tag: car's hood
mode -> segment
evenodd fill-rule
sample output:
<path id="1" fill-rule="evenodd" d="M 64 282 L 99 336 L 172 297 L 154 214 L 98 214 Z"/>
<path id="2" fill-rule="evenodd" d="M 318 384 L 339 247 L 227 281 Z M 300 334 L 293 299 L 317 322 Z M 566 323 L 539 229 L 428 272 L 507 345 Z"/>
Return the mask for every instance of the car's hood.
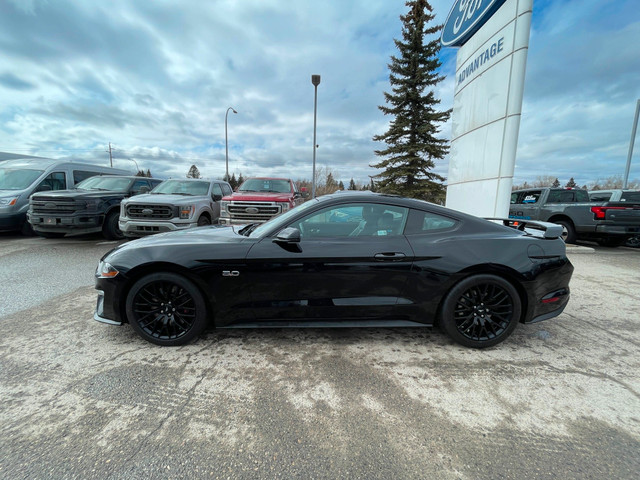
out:
<path id="1" fill-rule="evenodd" d="M 264 202 L 267 201 L 282 202 L 288 202 L 293 195 L 290 193 L 258 192 L 236 192 L 231 195 L 224 197 L 223 200 L 228 201 L 260 201 Z"/>
<path id="2" fill-rule="evenodd" d="M 150 262 L 161 262 L 170 263 L 175 261 L 183 265 L 215 261 L 221 259 L 244 258 L 249 249 L 258 239 L 244 236 L 237 233 L 243 226 L 216 226 L 202 227 L 181 231 L 158 234 L 131 241 L 121 245 L 105 255 L 103 259 L 119 267 L 132 268 L 138 265 Z"/>
<path id="3" fill-rule="evenodd" d="M 124 197 L 127 193 L 123 191 L 78 190 L 74 188 L 70 190 L 61 190 L 41 192 L 32 195 L 32 198 L 36 199 L 41 197 L 52 198 L 64 198 L 68 199 L 70 198 L 74 199 L 79 198 L 84 199 L 99 198 L 103 198 L 106 196 Z"/>
<path id="4" fill-rule="evenodd" d="M 162 194 L 144 194 L 138 195 L 127 200 L 127 204 L 135 203 L 154 204 L 164 205 L 165 204 L 169 204 L 173 205 L 197 203 L 210 197 L 200 195 L 196 196 L 190 195 Z"/>

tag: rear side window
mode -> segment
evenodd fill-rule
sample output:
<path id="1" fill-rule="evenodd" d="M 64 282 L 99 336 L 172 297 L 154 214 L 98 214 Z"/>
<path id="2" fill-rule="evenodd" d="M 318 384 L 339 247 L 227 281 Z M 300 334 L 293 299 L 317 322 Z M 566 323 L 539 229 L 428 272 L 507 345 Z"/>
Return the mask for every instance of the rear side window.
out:
<path id="1" fill-rule="evenodd" d="M 149 184 L 147 180 L 136 180 L 133 184 L 131 188 L 132 192 L 135 194 L 139 193 L 142 187 L 146 187 L 149 188 Z"/>
<path id="2" fill-rule="evenodd" d="M 512 193 L 511 204 L 536 204 L 541 196 L 541 192 L 539 189 L 538 191 L 534 191 L 516 192 Z"/>
<path id="3" fill-rule="evenodd" d="M 232 194 L 233 193 L 231 188 L 229 185 L 225 184 L 221 184 L 221 185 L 223 192 L 223 196 L 227 196 Z"/>
<path id="4" fill-rule="evenodd" d="M 86 179 L 94 176 L 99 174 L 97 172 L 85 171 L 77 170 L 73 170 L 73 173 L 74 185 Z"/>
<path id="5" fill-rule="evenodd" d="M 405 235 L 414 235 L 440 232 L 456 228 L 458 221 L 451 218 L 430 212 L 415 210 L 411 209 L 405 231 Z"/>
<path id="6" fill-rule="evenodd" d="M 621 201 L 631 202 L 636 203 L 640 203 L 640 192 L 623 192 L 621 196 Z"/>
<path id="7" fill-rule="evenodd" d="M 212 195 L 218 195 L 222 196 L 222 194 L 221 185 L 217 183 L 214 183 L 212 187 Z"/>
<path id="8" fill-rule="evenodd" d="M 549 192 L 549 196 L 547 202 L 548 203 L 567 203 L 574 202 L 574 191 L 570 190 L 553 190 Z"/>

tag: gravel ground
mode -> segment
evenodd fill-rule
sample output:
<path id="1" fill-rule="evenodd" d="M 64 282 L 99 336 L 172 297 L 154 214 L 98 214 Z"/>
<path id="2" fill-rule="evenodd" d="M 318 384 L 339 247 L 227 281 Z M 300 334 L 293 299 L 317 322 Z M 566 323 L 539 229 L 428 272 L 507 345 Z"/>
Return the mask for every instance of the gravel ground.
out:
<path id="1" fill-rule="evenodd" d="M 0 478 L 110 479 L 139 478 L 393 478 L 496 479 L 501 478 L 636 479 L 640 470 L 640 317 L 640 250 L 603 248 L 587 255 L 574 248 L 569 255 L 575 266 L 571 302 L 562 316 L 536 325 L 521 325 L 510 339 L 491 350 L 475 351 L 455 345 L 440 331 L 427 329 L 242 330 L 222 333 L 209 332 L 192 345 L 164 349 L 141 341 L 130 328 L 103 325 L 91 320 L 96 295 L 90 285 L 2 317 L 3 334 L 0 343 Z"/>

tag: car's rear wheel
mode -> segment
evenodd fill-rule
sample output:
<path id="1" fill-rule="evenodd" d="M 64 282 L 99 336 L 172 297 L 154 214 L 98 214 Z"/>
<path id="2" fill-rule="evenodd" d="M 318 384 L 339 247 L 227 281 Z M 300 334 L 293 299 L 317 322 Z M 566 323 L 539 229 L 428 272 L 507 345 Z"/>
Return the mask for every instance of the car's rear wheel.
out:
<path id="1" fill-rule="evenodd" d="M 198 288 L 184 276 L 172 273 L 155 273 L 144 276 L 134 284 L 127 295 L 126 304 L 127 318 L 136 332 L 146 340 L 159 345 L 172 346 L 181 345 L 189 342 L 203 331 L 207 323 L 206 305 L 203 296 Z"/>
<path id="2" fill-rule="evenodd" d="M 197 224 L 199 226 L 206 226 L 211 224 L 211 222 L 209 218 L 205 215 L 203 215 L 199 217 Z"/>
<path id="3" fill-rule="evenodd" d="M 102 231 L 105 238 L 111 240 L 119 240 L 124 238 L 124 235 L 120 229 L 118 224 L 119 218 L 119 211 L 114 211 L 110 213 L 105 218 Z"/>
<path id="4" fill-rule="evenodd" d="M 453 287 L 446 297 L 443 303 L 440 324 L 453 340 L 465 346 L 475 348 L 485 348 L 498 344 L 504 340 L 512 333 L 520 319 L 521 311 L 521 300 L 514 286 L 506 280 L 498 276 L 487 274 L 480 274 L 466 278 Z"/>

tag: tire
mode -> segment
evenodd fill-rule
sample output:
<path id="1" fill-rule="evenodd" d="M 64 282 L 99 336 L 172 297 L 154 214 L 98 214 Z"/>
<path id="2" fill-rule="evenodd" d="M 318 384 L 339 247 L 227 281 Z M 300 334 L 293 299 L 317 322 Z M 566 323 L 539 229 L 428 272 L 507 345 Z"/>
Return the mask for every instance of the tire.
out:
<path id="1" fill-rule="evenodd" d="M 117 211 L 113 211 L 107 215 L 104 221 L 102 231 L 104 237 L 109 240 L 120 240 L 124 238 L 124 234 L 122 232 L 119 228 L 118 224 L 119 218 L 119 212 Z"/>
<path id="2" fill-rule="evenodd" d="M 640 248 L 640 235 L 635 235 L 627 240 L 625 244 L 625 246 L 636 248 Z"/>
<path id="3" fill-rule="evenodd" d="M 20 231 L 23 236 L 34 236 L 35 232 L 33 229 L 32 225 L 26 220 L 25 220 L 22 225 Z"/>
<path id="4" fill-rule="evenodd" d="M 209 218 L 205 215 L 201 215 L 198 220 L 197 225 L 198 226 L 206 226 L 211 225 L 211 222 Z"/>
<path id="5" fill-rule="evenodd" d="M 565 243 L 570 244 L 575 244 L 576 240 L 576 234 L 575 229 L 573 225 L 570 221 L 564 220 L 557 220 L 552 222 L 563 227 L 562 239 L 563 239 Z"/>
<path id="6" fill-rule="evenodd" d="M 65 233 L 59 232 L 35 232 L 37 235 L 46 238 L 52 239 L 57 238 L 61 238 L 65 236 Z"/>
<path id="7" fill-rule="evenodd" d="M 513 331 L 519 322 L 521 314 L 521 300 L 514 286 L 503 278 L 489 274 L 479 274 L 466 278 L 453 287 L 444 300 L 441 312 L 440 325 L 453 340 L 462 345 L 473 348 L 484 348 L 493 346 L 505 340 Z"/>
<path id="8" fill-rule="evenodd" d="M 207 325 L 207 313 L 204 298 L 199 289 L 189 280 L 181 275 L 170 273 L 153 273 L 143 277 L 136 282 L 129 291 L 126 298 L 126 313 L 129 322 L 137 333 L 144 339 L 154 344 L 166 346 L 176 346 L 188 343 L 200 334 Z"/>
<path id="9" fill-rule="evenodd" d="M 597 240 L 598 245 L 606 247 L 617 247 L 622 245 L 629 239 L 625 238 L 622 238 L 610 237 L 603 239 Z"/>

